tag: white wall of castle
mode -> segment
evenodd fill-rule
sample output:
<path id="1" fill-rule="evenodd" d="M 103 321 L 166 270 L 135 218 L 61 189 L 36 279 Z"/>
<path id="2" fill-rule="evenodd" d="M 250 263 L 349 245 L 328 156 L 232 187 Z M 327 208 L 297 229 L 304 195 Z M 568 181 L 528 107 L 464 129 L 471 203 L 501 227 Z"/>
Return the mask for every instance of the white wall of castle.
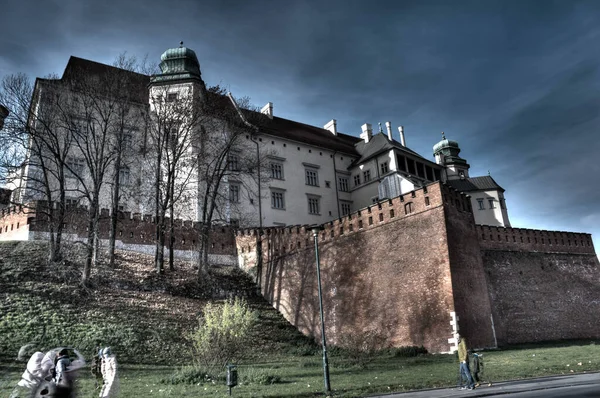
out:
<path id="1" fill-rule="evenodd" d="M 503 193 L 498 190 L 487 190 L 485 191 L 481 191 L 469 192 L 471 199 L 471 203 L 476 224 L 509 227 L 511 226 L 509 220 Z"/>

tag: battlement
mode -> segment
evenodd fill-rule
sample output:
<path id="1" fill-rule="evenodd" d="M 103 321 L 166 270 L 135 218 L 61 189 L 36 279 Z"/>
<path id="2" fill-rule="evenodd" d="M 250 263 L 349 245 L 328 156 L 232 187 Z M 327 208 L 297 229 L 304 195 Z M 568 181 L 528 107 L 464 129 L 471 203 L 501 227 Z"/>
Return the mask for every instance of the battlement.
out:
<path id="1" fill-rule="evenodd" d="M 49 232 L 48 215 L 43 208 L 48 205 L 43 202 L 33 202 L 25 205 L 11 206 L 0 211 L 0 240 L 25 240 L 32 239 L 31 234 Z M 116 238 L 124 244 L 135 245 L 153 245 L 155 241 L 156 228 L 154 215 L 119 211 Z M 178 250 L 198 250 L 200 223 L 189 220 L 176 219 L 174 223 L 175 227 L 175 243 L 174 247 Z M 68 207 L 63 224 L 63 232 L 76 239 L 87 239 L 88 224 L 88 210 L 83 207 Z M 210 254 L 232 254 L 234 247 L 233 230 L 230 226 L 212 228 L 209 248 Z M 108 239 L 110 228 L 110 209 L 100 209 L 99 229 L 100 239 Z M 167 228 L 171 220 L 167 216 L 166 221 Z M 167 246 L 171 240 L 167 232 Z"/>
<path id="2" fill-rule="evenodd" d="M 513 251 L 546 252 L 585 253 L 594 254 L 595 252 L 591 234 L 557 231 L 553 231 L 517 228 L 509 228 L 481 225 L 476 225 L 476 230 L 478 234 L 480 246 L 484 250 L 506 250 Z"/>
<path id="3" fill-rule="evenodd" d="M 453 207 L 462 212 L 472 212 L 469 196 L 459 192 L 451 187 L 436 181 L 424 187 L 404 194 L 391 199 L 387 199 L 361 209 L 342 217 L 323 224 L 324 230 L 319 232 L 319 242 L 323 243 L 371 229 L 434 209 L 443 205 Z M 281 227 L 268 227 L 261 230 L 254 228 L 237 230 L 239 252 L 244 253 L 253 249 L 250 246 L 246 247 L 247 240 L 240 238 L 244 236 L 261 237 L 270 241 L 269 245 L 264 249 L 273 250 L 275 254 L 282 254 L 301 249 L 312 247 L 314 238 L 310 225 L 297 225 Z"/>

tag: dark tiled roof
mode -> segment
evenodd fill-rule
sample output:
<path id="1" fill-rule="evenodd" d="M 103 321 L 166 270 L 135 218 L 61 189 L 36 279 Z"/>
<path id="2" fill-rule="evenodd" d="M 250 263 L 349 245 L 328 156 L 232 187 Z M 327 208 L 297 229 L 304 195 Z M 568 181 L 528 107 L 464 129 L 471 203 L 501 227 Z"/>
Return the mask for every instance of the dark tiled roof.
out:
<path id="1" fill-rule="evenodd" d="M 461 192 L 479 191 L 486 190 L 499 190 L 504 192 L 503 188 L 499 186 L 491 176 L 481 176 L 479 177 L 474 177 L 462 179 L 450 180 L 446 181 L 446 184 L 452 187 Z"/>
<path id="2" fill-rule="evenodd" d="M 262 133 L 324 148 L 356 156 L 358 156 L 355 149 L 354 145 L 360 138 L 340 133 L 336 136 L 328 130 L 281 118 L 274 116 L 272 120 L 265 115 L 260 115 L 257 117 L 252 118 L 251 122 L 257 126 Z"/>
<path id="3" fill-rule="evenodd" d="M 95 76 L 100 78 L 97 81 L 98 85 L 98 89 L 109 91 L 112 83 L 116 83 L 120 86 L 126 85 L 129 91 L 129 100 L 144 104 L 148 103 L 148 85 L 150 81 L 150 76 L 130 71 L 116 67 L 72 56 L 71 56 L 66 67 L 61 80 L 66 82 L 79 80 L 79 76 Z"/>
<path id="4" fill-rule="evenodd" d="M 371 138 L 367 144 L 361 139 L 355 144 L 356 152 L 360 153 L 360 158 L 353 162 L 353 165 L 360 164 L 382 153 L 392 149 L 396 149 L 407 154 L 409 154 L 429 164 L 435 164 L 430 160 L 426 159 L 414 151 L 404 146 L 400 143 L 394 140 L 390 141 L 387 135 L 383 133 L 378 133 Z"/>

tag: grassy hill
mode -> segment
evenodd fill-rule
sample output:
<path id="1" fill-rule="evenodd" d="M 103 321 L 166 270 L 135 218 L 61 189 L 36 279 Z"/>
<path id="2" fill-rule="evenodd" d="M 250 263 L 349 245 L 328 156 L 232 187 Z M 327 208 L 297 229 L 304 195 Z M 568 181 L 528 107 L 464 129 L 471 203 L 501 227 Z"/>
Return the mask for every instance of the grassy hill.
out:
<path id="1" fill-rule="evenodd" d="M 166 270 L 162 276 L 153 270 L 153 256 L 121 251 L 117 252 L 115 269 L 102 262 L 92 271 L 90 288 L 79 286 L 83 260 L 82 252 L 76 247 L 68 250 L 62 263 L 50 263 L 46 262 L 47 242 L 0 242 L 0 353 L 4 357 L 15 358 L 21 347 L 30 344 L 27 353 L 59 346 L 73 346 L 89 357 L 96 346 L 112 346 L 122 362 L 137 363 L 189 363 L 191 359 L 191 347 L 185 336 L 197 325 L 197 316 L 206 303 L 205 295 L 196 279 L 197 272 L 192 263 L 178 260 L 173 271 Z M 299 350 L 313 350 L 317 348 L 311 340 L 304 337 L 262 298 L 256 295 L 255 287 L 249 277 L 235 267 L 223 266 L 213 268 L 219 298 L 235 295 L 246 297 L 252 308 L 259 312 L 260 325 L 255 331 L 256 357 L 266 352 L 285 352 Z"/>

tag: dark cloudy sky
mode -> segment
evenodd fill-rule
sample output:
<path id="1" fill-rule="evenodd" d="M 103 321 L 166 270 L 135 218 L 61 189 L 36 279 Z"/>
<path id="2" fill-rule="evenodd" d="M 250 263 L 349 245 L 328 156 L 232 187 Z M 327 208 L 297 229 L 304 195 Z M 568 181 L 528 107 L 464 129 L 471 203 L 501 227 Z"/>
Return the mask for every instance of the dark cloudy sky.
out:
<path id="1" fill-rule="evenodd" d="M 205 82 L 225 85 L 237 96 L 249 96 L 258 107 L 271 100 L 276 115 L 320 127 L 335 117 L 340 131 L 358 136 L 361 124 L 391 121 L 397 134 L 396 126 L 404 125 L 408 147 L 433 160 L 431 148 L 440 138 L 440 131 L 461 144 L 461 154 L 471 165 L 471 176 L 487 175 L 488 171 L 505 190 L 512 226 L 593 233 L 596 250 L 600 251 L 600 150 L 600 1 L 505 0 L 385 1 L 275 1 L 152 1 L 19 0 L 2 3 L 0 14 L 0 76 L 22 71 L 33 77 L 62 72 L 70 54 L 109 64 L 122 52 L 158 61 L 162 52 L 182 41 L 197 52 Z"/>

